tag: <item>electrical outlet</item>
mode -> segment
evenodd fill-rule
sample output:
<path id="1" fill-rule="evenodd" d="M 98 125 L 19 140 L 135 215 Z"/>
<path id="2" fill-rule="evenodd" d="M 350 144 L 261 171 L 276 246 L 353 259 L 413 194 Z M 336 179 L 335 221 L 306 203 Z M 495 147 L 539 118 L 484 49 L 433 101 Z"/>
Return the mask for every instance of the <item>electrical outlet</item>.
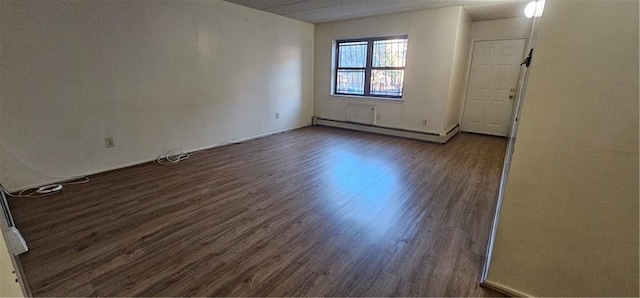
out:
<path id="1" fill-rule="evenodd" d="M 110 148 L 115 146 L 113 137 L 108 137 L 106 138 L 105 139 L 105 143 L 107 148 Z"/>
<path id="2" fill-rule="evenodd" d="M 422 124 L 423 126 L 427 126 L 428 120 L 427 119 L 423 119 Z"/>
<path id="3" fill-rule="evenodd" d="M 275 118 L 278 119 L 279 119 L 280 116 L 279 113 L 275 113 Z"/>

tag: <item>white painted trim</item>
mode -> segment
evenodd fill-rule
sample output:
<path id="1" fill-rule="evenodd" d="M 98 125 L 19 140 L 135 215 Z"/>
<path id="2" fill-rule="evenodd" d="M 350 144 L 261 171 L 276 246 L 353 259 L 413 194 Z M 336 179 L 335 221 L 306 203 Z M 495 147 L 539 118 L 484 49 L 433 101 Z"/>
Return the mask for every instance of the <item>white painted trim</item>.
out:
<path id="1" fill-rule="evenodd" d="M 439 136 L 442 138 L 444 138 L 442 143 L 446 143 L 447 142 L 457 134 L 460 132 L 460 127 L 461 126 L 457 125 L 452 128 L 454 129 L 448 130 L 446 134 Z"/>
<path id="2" fill-rule="evenodd" d="M 401 98 L 378 97 L 370 96 L 365 96 L 349 95 L 337 94 L 333 93 L 329 95 L 330 97 L 345 98 L 353 99 L 374 100 L 381 100 L 391 102 L 397 102 L 402 103 L 404 100 Z"/>
<path id="3" fill-rule="evenodd" d="M 403 129 L 393 128 L 371 125 L 367 125 L 336 120 L 318 118 L 314 116 L 313 124 L 314 123 L 321 126 L 326 126 L 367 132 L 414 139 L 444 144 L 456 134 L 460 131 L 459 126 L 455 126 L 449 133 L 441 134 L 426 132 L 422 132 Z"/>
<path id="4" fill-rule="evenodd" d="M 490 289 L 498 292 L 505 295 L 513 297 L 534 297 L 534 296 L 524 292 L 514 289 L 498 283 L 487 280 L 482 281 L 480 285 Z"/>
<path id="5" fill-rule="evenodd" d="M 306 125 L 295 128 L 276 131 L 245 138 L 237 139 L 212 145 L 205 146 L 184 151 L 187 153 L 191 153 L 239 143 L 257 139 L 277 134 L 302 128 L 310 126 L 312 124 L 304 124 Z M 134 166 L 154 161 L 158 157 L 154 157 L 124 164 L 81 173 L 74 176 L 78 177 L 89 176 L 110 171 Z M 39 187 L 50 184 L 58 183 L 66 181 L 76 180 L 77 179 L 63 178 L 58 179 L 51 179 L 44 182 L 33 184 L 18 188 L 10 188 L 6 190 L 12 193 L 18 192 L 20 191 Z"/>
<path id="6" fill-rule="evenodd" d="M 487 280 L 489 268 L 496 236 L 499 219 L 499 215 L 501 211 L 502 203 L 504 196 L 504 192 L 506 188 L 506 183 L 510 167 L 509 163 L 509 159 L 505 156 L 499 188 L 498 199 L 497 197 L 496 208 L 493 215 L 491 226 L 489 234 L 489 238 L 487 242 L 487 246 L 483 266 L 481 274 L 481 285 Z M 507 149 L 507 155 L 513 144 L 513 140 L 510 140 Z"/>
<path id="7" fill-rule="evenodd" d="M 529 73 L 527 69 L 520 74 L 518 95 L 516 99 L 513 116 L 512 117 L 512 125 L 509 135 L 509 142 L 505 153 L 504 164 L 496 207 L 493 218 L 488 241 L 485 258 L 481 274 L 481 284 L 492 283 L 487 280 L 489 272 L 497 231 L 501 210 L 504 198 L 504 194 L 509 173 L 511 159 L 514 151 L 515 143 L 515 139 L 517 135 L 518 124 L 515 120 L 519 115 L 519 110 L 522 104 L 526 92 L 526 88 Z M 530 49 L 535 48 L 536 18 L 533 18 L 530 31 L 529 37 L 526 42 L 524 55 L 528 55 Z"/>
<path id="8" fill-rule="evenodd" d="M 440 132 L 440 136 L 444 136 L 448 134 L 450 132 L 454 130 L 455 128 L 461 126 L 459 125 L 461 124 L 457 123 L 452 125 L 446 129 L 441 133 Z"/>
<path id="9" fill-rule="evenodd" d="M 481 134 L 493 136 L 502 137 L 508 137 L 508 135 L 504 135 L 492 133 L 476 131 L 472 130 L 467 130 L 463 132 L 465 132 L 477 134 Z"/>

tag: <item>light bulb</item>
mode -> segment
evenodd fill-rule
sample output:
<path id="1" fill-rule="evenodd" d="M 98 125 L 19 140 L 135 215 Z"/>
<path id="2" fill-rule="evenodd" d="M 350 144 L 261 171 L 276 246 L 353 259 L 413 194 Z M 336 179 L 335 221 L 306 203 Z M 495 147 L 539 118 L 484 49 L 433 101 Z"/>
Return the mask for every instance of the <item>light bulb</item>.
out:
<path id="1" fill-rule="evenodd" d="M 527 4 L 524 10 L 524 13 L 527 18 L 531 18 L 535 16 L 535 17 L 539 17 L 542 16 L 545 4 L 545 0 L 540 0 L 538 1 L 532 1 Z"/>

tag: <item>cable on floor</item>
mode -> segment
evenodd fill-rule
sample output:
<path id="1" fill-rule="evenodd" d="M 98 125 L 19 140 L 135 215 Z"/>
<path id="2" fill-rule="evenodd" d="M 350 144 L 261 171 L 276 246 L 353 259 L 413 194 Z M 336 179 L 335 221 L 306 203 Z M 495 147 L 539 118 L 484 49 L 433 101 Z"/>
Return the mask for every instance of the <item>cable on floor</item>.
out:
<path id="1" fill-rule="evenodd" d="M 57 193 L 61 191 L 64 185 L 81 184 L 89 182 L 89 178 L 86 176 L 57 176 L 49 175 L 41 171 L 30 165 L 16 154 L 0 139 L 0 145 L 10 157 L 36 175 L 46 178 L 60 180 L 61 182 L 42 186 L 37 188 L 31 188 L 23 190 L 15 194 L 8 191 L 4 186 L 0 185 L 0 189 L 8 195 L 12 197 L 28 197 L 33 198 L 42 197 Z"/>
<path id="2" fill-rule="evenodd" d="M 85 176 L 78 178 L 74 180 L 70 180 L 66 182 L 63 182 L 42 186 L 38 188 L 32 188 L 23 190 L 15 194 L 11 193 L 3 187 L 1 185 L 0 187 L 6 194 L 12 197 L 23 198 L 37 198 L 47 196 L 56 193 L 60 192 L 63 188 L 63 186 L 77 184 L 83 184 L 89 182 L 89 178 Z"/>
<path id="3" fill-rule="evenodd" d="M 154 163 L 161 164 L 161 165 L 174 164 L 185 160 L 189 158 L 190 154 L 183 151 L 182 149 L 177 148 L 175 149 L 170 150 L 163 155 L 159 155 L 154 161 Z"/>

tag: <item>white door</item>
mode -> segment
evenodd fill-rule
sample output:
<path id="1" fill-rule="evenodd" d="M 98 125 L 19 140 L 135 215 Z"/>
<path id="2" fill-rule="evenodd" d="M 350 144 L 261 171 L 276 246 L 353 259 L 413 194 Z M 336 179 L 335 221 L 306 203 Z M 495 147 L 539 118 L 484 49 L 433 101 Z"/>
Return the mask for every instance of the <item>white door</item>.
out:
<path id="1" fill-rule="evenodd" d="M 485 41 L 475 42 L 474 46 L 461 129 L 464 131 L 502 136 L 507 136 L 510 128 L 518 80 L 520 72 L 520 65 L 524 52 L 526 39 L 515 39 L 511 40 Z"/>

